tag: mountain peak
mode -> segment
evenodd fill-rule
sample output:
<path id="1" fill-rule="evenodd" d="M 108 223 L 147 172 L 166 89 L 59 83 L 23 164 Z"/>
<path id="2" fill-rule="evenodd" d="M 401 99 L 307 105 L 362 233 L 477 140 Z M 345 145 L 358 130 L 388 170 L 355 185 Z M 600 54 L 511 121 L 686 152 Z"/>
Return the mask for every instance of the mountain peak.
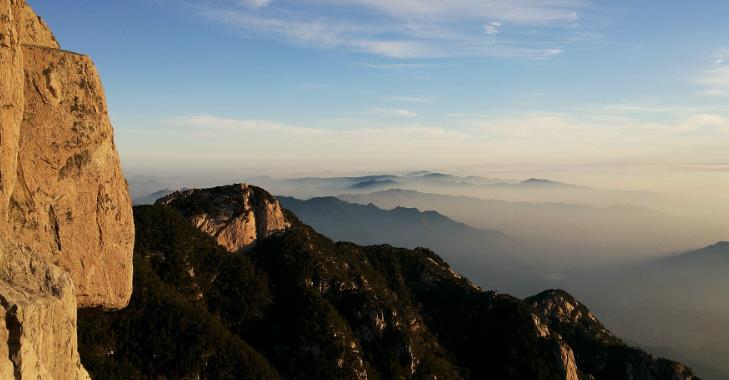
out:
<path id="1" fill-rule="evenodd" d="M 729 241 L 721 241 L 708 248 L 728 249 L 729 249 Z"/>
<path id="2" fill-rule="evenodd" d="M 677 258 L 702 257 L 716 257 L 729 258 L 729 241 L 721 241 L 712 245 L 699 249 L 691 251 L 678 255 Z"/>
<path id="3" fill-rule="evenodd" d="M 633 379 L 641 378 L 699 380 L 689 368 L 680 363 L 661 358 L 657 358 L 649 353 L 626 345 L 606 329 L 604 325 L 582 304 L 567 292 L 557 289 L 550 289 L 524 300 L 534 309 L 534 322 L 540 335 L 552 337 L 559 345 L 563 367 L 568 379 L 593 378 L 613 378 L 617 372 L 623 374 L 624 378 Z M 603 352 L 591 352 L 591 348 L 600 346 L 610 347 Z"/>
<path id="4" fill-rule="evenodd" d="M 216 239 L 220 245 L 224 247 L 231 253 L 252 248 L 257 240 L 285 230 L 291 226 L 291 222 L 286 216 L 277 199 L 261 188 L 245 184 L 237 184 L 204 189 L 194 189 L 177 191 L 157 201 L 159 205 L 169 206 L 178 210 L 198 228 Z"/>
<path id="5" fill-rule="evenodd" d="M 536 178 L 530 178 L 521 182 L 520 183 L 520 184 L 527 185 L 564 185 L 564 183 L 559 182 L 546 179 Z"/>
<path id="6" fill-rule="evenodd" d="M 579 326 L 590 332 L 591 336 L 600 341 L 608 343 L 613 342 L 619 342 L 620 340 L 610 333 L 592 313 L 588 308 L 578 301 L 570 294 L 563 290 L 557 289 L 550 289 L 528 298 L 525 301 L 530 304 L 536 309 L 539 316 L 547 326 L 562 325 L 568 325 Z"/>

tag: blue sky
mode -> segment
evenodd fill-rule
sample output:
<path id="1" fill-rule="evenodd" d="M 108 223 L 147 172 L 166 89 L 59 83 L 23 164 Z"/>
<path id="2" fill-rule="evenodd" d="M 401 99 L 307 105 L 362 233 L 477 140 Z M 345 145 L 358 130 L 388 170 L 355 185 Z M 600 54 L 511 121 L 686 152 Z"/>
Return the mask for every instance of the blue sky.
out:
<path id="1" fill-rule="evenodd" d="M 68 1 L 30 0 L 31 5 L 48 22 L 64 48 L 91 55 L 97 65 L 105 85 L 121 158 L 128 172 L 146 172 L 232 167 L 249 172 L 394 170 L 424 168 L 471 172 L 498 165 L 554 168 L 581 165 L 722 165 L 729 163 L 729 7 L 728 1 L 448 0 L 186 0 Z"/>

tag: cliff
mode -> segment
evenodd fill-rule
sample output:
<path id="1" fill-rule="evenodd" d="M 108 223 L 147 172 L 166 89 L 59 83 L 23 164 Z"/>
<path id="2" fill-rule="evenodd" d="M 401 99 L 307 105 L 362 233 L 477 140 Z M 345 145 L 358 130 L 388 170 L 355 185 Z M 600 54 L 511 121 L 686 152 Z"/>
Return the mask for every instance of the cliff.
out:
<path id="1" fill-rule="evenodd" d="M 134 231 L 130 199 L 113 141 L 113 131 L 108 117 L 103 89 L 93 63 L 88 57 L 62 50 L 47 26 L 23 0 L 0 0 L 0 257 L 0 312 L 5 316 L 0 321 L 0 353 L 0 378 L 50 378 L 67 379 L 87 377 L 76 352 L 76 307 L 122 308 L 128 303 L 132 289 L 132 258 Z"/>
<path id="2" fill-rule="evenodd" d="M 218 243 L 232 253 L 242 250 L 249 250 L 254 246 L 257 240 L 285 230 L 290 226 L 279 203 L 276 199 L 261 188 L 244 184 L 237 184 L 204 190 L 195 189 L 179 191 L 166 196 L 158 200 L 157 204 L 170 206 L 177 209 L 197 227 L 202 231 L 214 237 Z"/>

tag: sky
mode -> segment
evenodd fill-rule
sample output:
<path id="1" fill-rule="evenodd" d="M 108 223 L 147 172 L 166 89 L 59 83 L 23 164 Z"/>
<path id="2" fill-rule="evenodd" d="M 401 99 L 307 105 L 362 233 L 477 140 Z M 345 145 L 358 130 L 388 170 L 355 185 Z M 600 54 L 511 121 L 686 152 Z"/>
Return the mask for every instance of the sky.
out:
<path id="1" fill-rule="evenodd" d="M 511 0 L 128 0 L 122 1 L 32 0 L 28 1 L 49 24 L 63 48 L 92 56 L 103 79 L 121 158 L 127 174 L 152 174 L 235 169 L 249 175 L 298 173 L 386 171 L 428 169 L 478 175 L 507 170 L 514 172 L 625 171 L 699 172 L 729 182 L 729 2 L 724 0 L 682 1 Z"/>

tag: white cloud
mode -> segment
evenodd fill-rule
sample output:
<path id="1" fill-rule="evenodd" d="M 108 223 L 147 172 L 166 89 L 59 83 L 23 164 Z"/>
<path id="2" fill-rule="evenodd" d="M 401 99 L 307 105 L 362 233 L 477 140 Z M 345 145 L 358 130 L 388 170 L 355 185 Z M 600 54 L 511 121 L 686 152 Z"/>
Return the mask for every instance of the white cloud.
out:
<path id="1" fill-rule="evenodd" d="M 255 8 L 261 8 L 266 6 L 270 4 L 272 0 L 240 0 L 243 5 L 249 6 Z"/>
<path id="2" fill-rule="evenodd" d="M 729 49 L 723 48 L 718 50 L 713 66 L 700 74 L 696 79 L 695 82 L 704 88 L 704 94 L 711 96 L 725 96 L 729 95 Z"/>
<path id="3" fill-rule="evenodd" d="M 396 59 L 421 59 L 451 57 L 499 57 L 544 59 L 552 57 L 576 41 L 578 12 L 586 5 L 582 0 L 516 0 L 508 2 L 491 0 L 302 0 L 293 7 L 289 2 L 273 2 L 266 0 L 239 0 L 248 5 L 238 7 L 200 1 L 195 8 L 203 17 L 238 30 L 247 37 L 272 39 L 324 49 L 342 49 Z M 502 33 L 502 23 L 509 23 L 511 33 Z M 487 39 L 483 38 L 484 33 L 491 36 Z"/>
<path id="4" fill-rule="evenodd" d="M 719 66 L 729 62 L 729 48 L 720 48 L 717 53 L 716 61 L 715 62 L 715 66 Z"/>
<path id="5" fill-rule="evenodd" d="M 427 69 L 436 67 L 438 66 L 430 63 L 417 62 L 415 63 L 361 63 L 358 65 L 364 68 L 387 70 L 404 70 L 423 69 Z"/>
<path id="6" fill-rule="evenodd" d="M 704 93 L 708 95 L 717 96 L 722 96 L 729 95 L 729 64 L 725 67 L 718 67 L 703 72 L 697 80 L 698 84 L 702 85 L 705 89 Z"/>
<path id="7" fill-rule="evenodd" d="M 586 5 L 586 1 L 574 0 L 552 0 L 548 1 L 536 0 L 514 0 L 510 1 L 496 0 L 319 0 L 319 2 L 342 5 L 356 4 L 371 9 L 379 11 L 396 18 L 416 18 L 421 17 L 445 19 L 482 19 L 487 18 L 531 25 L 542 25 L 560 23 L 574 23 L 579 17 L 577 11 Z"/>
<path id="8" fill-rule="evenodd" d="M 394 102 L 413 103 L 425 103 L 430 102 L 433 100 L 432 99 L 420 97 L 408 96 L 389 96 L 391 97 L 387 97 L 387 100 Z"/>
<path id="9" fill-rule="evenodd" d="M 729 123 L 721 116 L 713 114 L 698 114 L 692 116 L 688 119 L 689 123 L 694 125 L 717 126 L 726 125 Z"/>
<path id="10" fill-rule="evenodd" d="M 500 33 L 499 32 L 499 30 L 502 24 L 499 22 L 491 22 L 487 24 L 486 23 L 483 27 L 485 35 L 486 34 L 490 34 L 491 35 Z"/>
<path id="11" fill-rule="evenodd" d="M 380 109 L 373 109 L 368 113 L 375 116 L 384 117 L 409 117 L 407 118 L 417 117 L 418 115 L 417 113 L 411 110 L 405 109 L 378 108 Z"/>
<path id="12" fill-rule="evenodd" d="M 708 133 L 712 134 L 715 133 L 729 132 L 729 119 L 726 118 L 720 115 L 703 113 L 705 114 L 697 114 L 689 116 L 680 127 L 687 132 Z"/>
<path id="13" fill-rule="evenodd" d="M 280 167 L 289 170 L 372 170 L 430 166 L 437 167 L 471 166 L 480 162 L 497 162 L 501 165 L 538 165 L 551 166 L 598 163 L 621 163 L 656 164 L 729 162 L 729 113 L 723 112 L 691 114 L 668 121 L 653 121 L 649 118 L 618 120 L 600 115 L 582 115 L 537 112 L 516 117 L 463 114 L 453 115 L 445 121 L 429 124 L 420 118 L 384 118 L 373 116 L 299 125 L 267 120 L 241 120 L 206 114 L 190 115 L 155 123 L 155 128 L 122 128 L 120 138 L 137 143 L 125 144 L 124 159 L 143 166 L 152 161 L 169 160 L 173 166 L 206 165 L 260 168 Z"/>

